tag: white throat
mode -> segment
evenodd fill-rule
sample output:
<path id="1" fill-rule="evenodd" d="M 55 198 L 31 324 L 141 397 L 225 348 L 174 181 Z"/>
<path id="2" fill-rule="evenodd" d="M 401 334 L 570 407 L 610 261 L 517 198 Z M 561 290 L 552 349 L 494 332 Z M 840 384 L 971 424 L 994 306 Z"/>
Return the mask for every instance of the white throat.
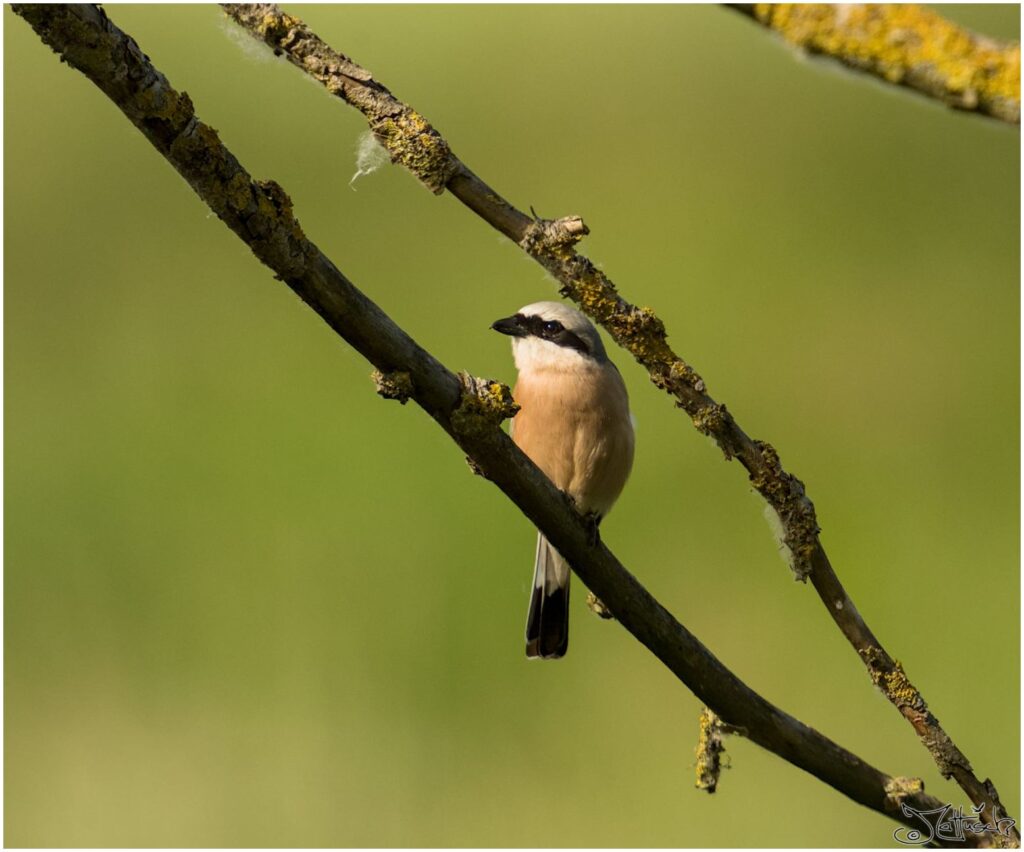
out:
<path id="1" fill-rule="evenodd" d="M 517 370 L 522 373 L 527 372 L 556 370 L 565 371 L 575 371 L 583 368 L 597 366 L 595 360 L 574 349 L 562 346 L 535 336 L 512 339 L 513 356 Z"/>

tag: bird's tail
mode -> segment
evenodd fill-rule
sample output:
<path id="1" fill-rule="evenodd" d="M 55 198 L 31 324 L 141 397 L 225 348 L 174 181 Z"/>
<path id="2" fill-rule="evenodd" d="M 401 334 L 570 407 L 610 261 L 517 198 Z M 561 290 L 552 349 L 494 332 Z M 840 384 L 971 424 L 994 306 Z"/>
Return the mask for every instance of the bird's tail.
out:
<path id="1" fill-rule="evenodd" d="M 529 658 L 556 659 L 562 657 L 566 652 L 568 644 L 568 628 L 570 571 L 567 563 L 542 534 L 538 533 L 535 568 L 526 631 L 526 653 Z"/>

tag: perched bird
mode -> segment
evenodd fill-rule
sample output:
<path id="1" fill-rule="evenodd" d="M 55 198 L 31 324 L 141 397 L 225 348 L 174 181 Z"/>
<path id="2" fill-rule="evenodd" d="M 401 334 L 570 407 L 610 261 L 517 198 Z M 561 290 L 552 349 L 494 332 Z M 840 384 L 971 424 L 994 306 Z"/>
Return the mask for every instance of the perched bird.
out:
<path id="1" fill-rule="evenodd" d="M 512 347 L 518 378 L 513 394 L 521 409 L 512 421 L 511 434 L 514 441 L 554 484 L 571 497 L 580 513 L 593 515 L 597 522 L 608 513 L 624 487 L 631 469 L 634 450 L 634 434 L 625 385 L 615 365 L 608 358 L 598 332 L 582 313 L 561 303 L 546 301 L 528 305 L 512 316 L 493 322 L 492 329 L 512 337 Z M 542 534 L 538 533 L 535 569 L 526 629 L 526 651 L 528 658 L 561 658 L 567 651 L 570 567 Z"/>

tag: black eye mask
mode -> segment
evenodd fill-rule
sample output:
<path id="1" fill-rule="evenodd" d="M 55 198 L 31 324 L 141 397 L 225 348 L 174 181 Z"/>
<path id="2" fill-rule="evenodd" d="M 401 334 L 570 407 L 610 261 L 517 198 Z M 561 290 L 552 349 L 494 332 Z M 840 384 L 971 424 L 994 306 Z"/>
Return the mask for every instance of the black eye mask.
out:
<path id="1" fill-rule="evenodd" d="M 537 316 L 524 316 L 518 313 L 514 318 L 526 334 L 550 341 L 560 346 L 576 350 L 585 355 L 590 355 L 588 346 L 579 336 L 564 327 L 559 321 L 547 320 Z"/>
<path id="2" fill-rule="evenodd" d="M 532 336 L 555 343 L 557 345 L 577 351 L 588 357 L 594 357 L 587 343 L 575 333 L 567 329 L 558 320 L 546 320 L 538 316 L 528 316 L 518 313 L 512 316 L 495 321 L 491 328 L 503 334 L 520 338 Z"/>

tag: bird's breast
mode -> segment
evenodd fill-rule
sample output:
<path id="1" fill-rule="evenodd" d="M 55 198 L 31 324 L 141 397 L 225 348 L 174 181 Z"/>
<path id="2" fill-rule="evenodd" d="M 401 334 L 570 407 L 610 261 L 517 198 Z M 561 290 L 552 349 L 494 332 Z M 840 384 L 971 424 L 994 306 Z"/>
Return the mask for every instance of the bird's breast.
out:
<path id="1" fill-rule="evenodd" d="M 550 370 L 521 372 L 513 393 L 521 408 L 512 422 L 512 439 L 556 485 L 574 499 L 581 510 L 607 514 L 621 491 L 632 467 L 634 439 L 625 386 L 614 365 L 606 364 L 589 369 L 565 371 Z"/>

